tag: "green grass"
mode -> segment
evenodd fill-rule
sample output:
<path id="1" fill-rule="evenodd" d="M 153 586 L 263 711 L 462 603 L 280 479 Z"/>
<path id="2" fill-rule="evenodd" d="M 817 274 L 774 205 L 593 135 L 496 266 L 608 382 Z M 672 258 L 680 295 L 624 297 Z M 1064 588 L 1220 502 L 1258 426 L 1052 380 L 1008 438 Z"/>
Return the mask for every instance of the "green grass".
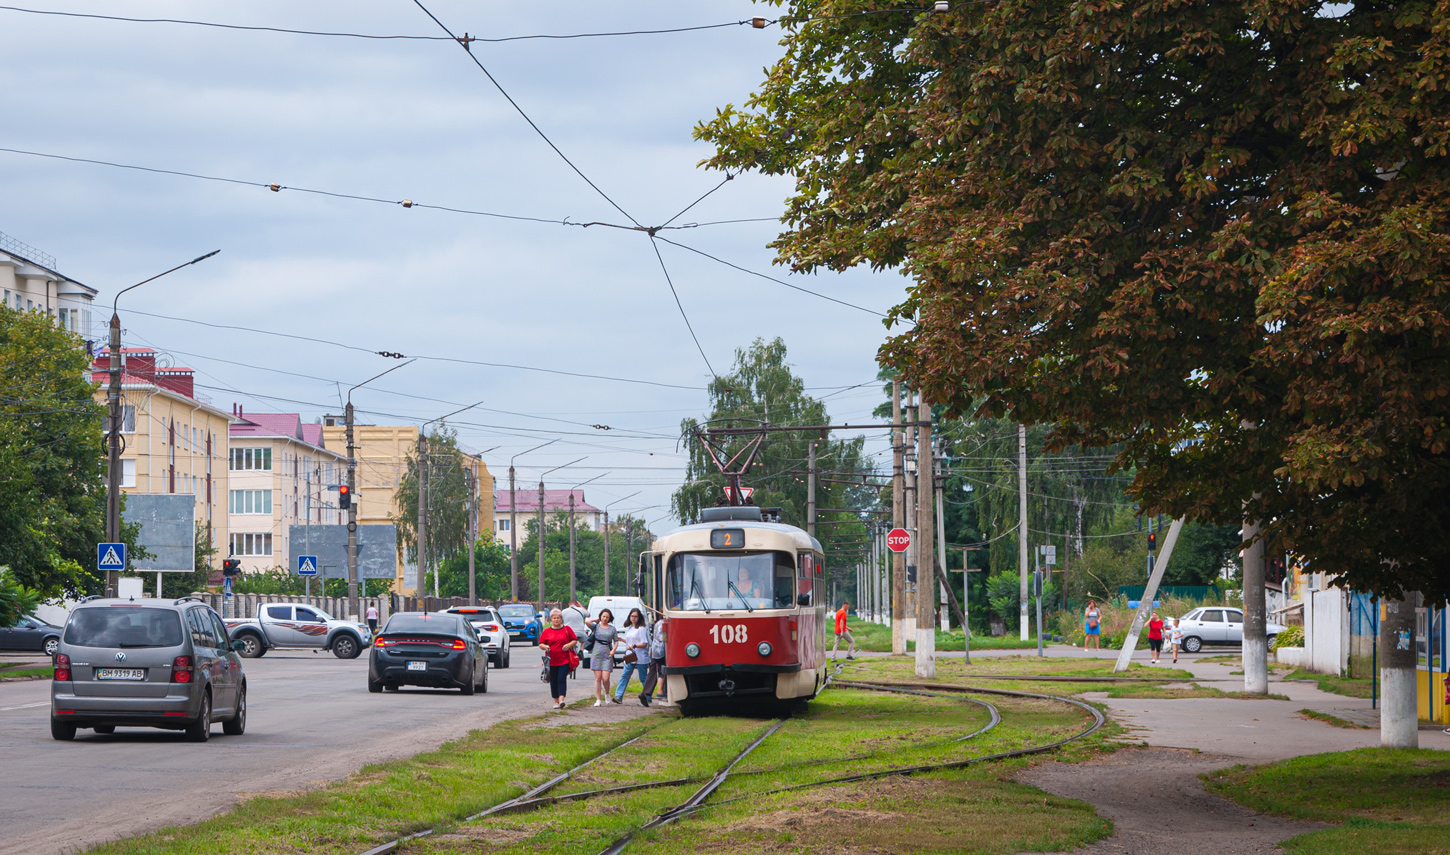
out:
<path id="1" fill-rule="evenodd" d="M 864 621 L 852 621 L 849 626 L 859 650 L 874 652 L 891 652 L 891 627 Z M 1015 637 L 995 637 L 973 634 L 971 641 L 972 649 L 1036 649 L 1035 637 L 1025 641 Z M 936 643 L 938 650 L 961 651 L 965 645 L 961 631 L 946 632 L 936 629 Z M 914 641 L 908 640 L 907 650 L 914 650 Z"/>
<path id="2" fill-rule="evenodd" d="M 1108 697 L 1118 699 L 1179 699 L 1202 698 L 1253 700 L 1290 700 L 1287 696 L 1280 694 L 1269 694 L 1261 695 L 1238 691 L 1234 692 L 1227 692 L 1211 687 L 1205 687 L 1192 682 L 1188 687 L 1168 687 L 1153 685 L 1114 684 L 1107 691 Z"/>
<path id="3" fill-rule="evenodd" d="M 1113 673 L 1114 662 L 1108 660 L 1061 657 L 1038 657 L 1034 655 L 1015 655 L 976 659 L 968 666 L 957 660 L 937 661 L 937 680 L 957 684 L 971 684 L 976 677 L 1021 677 L 1021 681 L 996 679 L 979 681 L 983 686 L 1060 695 L 1070 695 L 1092 691 L 1105 691 L 1120 683 L 1038 681 L 1032 678 L 1043 676 L 1089 678 L 1132 677 L 1151 682 L 1130 685 L 1149 685 L 1153 682 L 1178 682 L 1192 680 L 1194 675 L 1185 670 L 1134 663 L 1122 674 Z M 904 682 L 919 682 L 914 673 L 914 659 L 910 656 L 860 659 L 842 673 L 842 678 Z"/>
<path id="4" fill-rule="evenodd" d="M 1297 836 L 1281 844 L 1290 855 L 1346 855 L 1364 853 L 1379 855 L 1421 855 L 1450 852 L 1450 753 L 1432 750 L 1366 748 L 1349 751 L 1310 755 L 1255 768 L 1239 766 L 1204 776 L 1207 789 L 1257 811 L 1298 819 L 1343 823 L 1338 827 Z"/>
<path id="5" fill-rule="evenodd" d="M 1357 698 L 1371 698 L 1373 690 L 1373 680 L 1369 678 L 1351 678 L 1334 675 L 1313 673 L 1300 668 L 1285 675 L 1283 679 L 1290 680 L 1311 680 L 1317 683 L 1321 691 Z"/>
<path id="6" fill-rule="evenodd" d="M 0 677 L 8 678 L 17 677 L 51 677 L 53 674 L 53 668 L 49 666 L 36 668 L 20 669 L 8 671 L 0 671 Z"/>
<path id="7" fill-rule="evenodd" d="M 1305 718 L 1320 721 L 1333 726 L 1346 729 L 1373 729 L 1366 725 L 1357 724 L 1334 715 L 1306 708 L 1298 711 L 1301 716 Z"/>
<path id="8" fill-rule="evenodd" d="M 827 690 L 748 758 L 712 800 L 719 805 L 641 837 L 632 848 L 644 853 L 834 851 L 839 834 L 889 852 L 899 840 L 927 851 L 1002 853 L 1069 850 L 1110 835 L 1113 827 L 1082 802 L 1057 798 L 1009 780 L 1028 760 L 992 762 L 960 770 L 763 795 L 773 789 L 867 771 L 969 758 L 1033 745 L 1083 730 L 1092 720 L 1084 711 L 1049 700 L 990 697 L 1004 718 L 999 728 L 967 742 L 956 741 L 989 721 L 984 708 L 955 698 L 928 698 L 836 688 Z M 410 759 L 370 766 L 347 780 L 317 790 L 251 799 L 229 813 L 189 827 L 175 827 L 90 849 L 92 855 L 294 855 L 351 855 L 407 833 L 434 827 L 438 833 L 405 844 L 400 855 L 597 851 L 688 796 L 699 785 L 659 786 L 470 822 L 466 818 L 635 735 L 640 741 L 585 769 L 555 794 L 711 774 L 763 731 L 769 721 L 739 717 L 681 718 L 670 709 L 625 722 L 584 725 L 558 714 L 502 723 Z M 1054 753 L 1054 758 L 1071 762 L 1113 750 L 1106 739 L 1122 731 L 1110 723 L 1104 730 Z"/>

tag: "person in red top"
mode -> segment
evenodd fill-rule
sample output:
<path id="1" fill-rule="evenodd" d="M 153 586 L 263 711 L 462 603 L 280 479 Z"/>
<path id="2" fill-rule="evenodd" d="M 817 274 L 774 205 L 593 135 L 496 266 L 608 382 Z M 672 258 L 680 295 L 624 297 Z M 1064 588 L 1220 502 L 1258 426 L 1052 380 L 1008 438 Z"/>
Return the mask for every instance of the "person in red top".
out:
<path id="1" fill-rule="evenodd" d="M 843 602 L 840 608 L 834 615 L 835 621 L 834 629 L 835 637 L 830 657 L 835 660 L 839 644 L 843 637 L 848 641 L 848 647 L 847 660 L 854 660 L 854 639 L 847 626 L 847 618 L 849 611 L 849 602 Z"/>
<path id="2" fill-rule="evenodd" d="M 1148 623 L 1148 639 L 1151 652 L 1151 664 L 1158 664 L 1163 644 L 1164 634 L 1164 622 L 1155 611 Z"/>
<path id="3" fill-rule="evenodd" d="M 564 625 L 562 611 L 556 608 L 550 611 L 550 625 L 540 633 L 538 647 L 547 654 L 548 670 L 548 679 L 555 709 L 563 710 L 566 706 L 567 678 L 572 668 L 571 651 L 580 644 L 573 629 Z"/>

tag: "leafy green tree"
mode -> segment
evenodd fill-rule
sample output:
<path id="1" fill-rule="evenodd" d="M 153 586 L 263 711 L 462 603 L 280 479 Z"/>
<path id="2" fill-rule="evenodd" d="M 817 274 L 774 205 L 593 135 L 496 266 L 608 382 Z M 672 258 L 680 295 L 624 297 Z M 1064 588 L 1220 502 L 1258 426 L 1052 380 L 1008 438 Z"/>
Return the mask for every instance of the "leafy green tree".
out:
<path id="1" fill-rule="evenodd" d="M 632 592 L 638 553 L 646 549 L 651 539 L 643 520 L 627 515 L 611 522 L 610 543 L 610 593 L 618 595 Z M 569 590 L 569 545 L 567 512 L 560 512 L 547 522 L 545 536 L 545 591 L 548 601 L 555 602 L 567 599 Z M 583 528 L 581 520 L 576 518 L 576 592 L 585 603 L 592 596 L 604 594 L 604 534 Z M 534 600 L 538 574 L 537 519 L 531 518 L 526 522 L 525 537 L 520 546 L 521 600 Z"/>
<path id="2" fill-rule="evenodd" d="M 891 320 L 916 322 L 888 341 L 882 354 L 953 411 L 1051 425 L 1053 447 L 1122 445 L 1119 463 L 1136 471 L 1132 491 L 1148 511 L 1236 525 L 1243 517 L 1264 521 L 1266 533 L 1351 587 L 1393 596 L 1408 588 L 1442 601 L 1450 594 L 1450 539 L 1435 536 L 1450 511 L 1450 322 L 1444 309 L 1450 265 L 1450 8 L 1444 0 L 1324 4 L 1235 0 L 956 3 L 942 15 L 919 11 L 919 5 L 789 0 L 786 27 L 785 52 L 743 112 L 728 106 L 696 132 L 718 148 L 710 167 L 793 175 L 797 187 L 782 217 L 790 226 L 772 246 L 792 269 L 901 268 L 915 283 Z"/>
<path id="3" fill-rule="evenodd" d="M 99 593 L 104 583 L 95 568 L 95 545 L 105 539 L 106 461 L 101 435 L 104 408 L 94 400 L 95 389 L 89 379 L 90 358 L 80 337 L 61 329 L 44 313 L 0 307 L 0 485 L 0 564 L 8 564 L 18 584 L 38 590 L 46 597 Z M 123 536 L 134 558 L 140 556 L 135 543 L 138 526 L 123 526 Z"/>
<path id="4" fill-rule="evenodd" d="M 428 436 L 427 505 L 428 513 L 426 554 L 429 568 L 438 568 L 445 559 L 460 553 L 465 556 L 469 538 L 469 516 L 470 496 L 466 458 L 457 446 L 457 434 L 441 424 Z M 400 543 L 417 549 L 417 522 L 419 491 L 417 450 L 413 449 L 407 458 L 405 470 L 395 492 L 397 511 L 394 517 Z M 432 591 L 431 580 L 419 580 L 421 588 Z"/>
<path id="5" fill-rule="evenodd" d="M 480 600 L 493 601 L 502 601 L 508 598 L 510 565 L 507 547 L 488 537 L 474 543 L 475 563 L 475 591 Z M 468 593 L 468 558 L 467 551 L 447 557 L 440 566 L 440 595 L 444 597 L 466 597 Z"/>
<path id="6" fill-rule="evenodd" d="M 18 619 L 34 611 L 43 599 L 40 592 L 26 587 L 17 582 L 6 566 L 0 565 L 0 627 L 12 627 Z"/>

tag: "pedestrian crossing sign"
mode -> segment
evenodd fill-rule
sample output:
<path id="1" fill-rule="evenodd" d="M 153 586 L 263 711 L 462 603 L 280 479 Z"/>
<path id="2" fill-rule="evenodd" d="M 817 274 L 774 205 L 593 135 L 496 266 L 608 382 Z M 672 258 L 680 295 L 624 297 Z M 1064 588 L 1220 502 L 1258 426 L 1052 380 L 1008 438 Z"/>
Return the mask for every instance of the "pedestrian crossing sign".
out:
<path id="1" fill-rule="evenodd" d="M 126 547 L 124 543 L 97 543 L 97 560 L 98 570 L 103 572 L 124 570 L 126 566 Z"/>
<path id="2" fill-rule="evenodd" d="M 309 555 L 301 555 L 297 557 L 297 573 L 301 576 L 318 576 L 317 557 Z"/>

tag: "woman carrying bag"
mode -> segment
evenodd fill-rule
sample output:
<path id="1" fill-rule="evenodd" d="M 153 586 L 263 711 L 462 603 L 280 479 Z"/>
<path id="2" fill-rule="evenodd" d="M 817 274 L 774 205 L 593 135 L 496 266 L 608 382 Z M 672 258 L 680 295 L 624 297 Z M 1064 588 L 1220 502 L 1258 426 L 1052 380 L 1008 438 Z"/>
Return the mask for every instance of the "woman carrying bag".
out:
<path id="1" fill-rule="evenodd" d="M 648 650 L 649 644 L 649 633 L 647 623 L 640 609 L 634 607 L 627 616 L 623 630 L 626 653 L 624 657 L 625 669 L 612 701 L 617 704 L 621 703 L 631 676 L 638 673 L 642 685 L 649 669 L 650 659 Z M 650 697 L 642 692 L 640 696 L 641 703 L 647 707 L 650 703 Z"/>
<path id="2" fill-rule="evenodd" d="M 595 707 L 601 706 L 610 693 L 614 653 L 621 640 L 620 632 L 613 624 L 612 611 L 606 608 L 601 610 L 598 618 L 591 631 L 592 645 L 590 656 L 591 669 L 594 677 Z"/>

